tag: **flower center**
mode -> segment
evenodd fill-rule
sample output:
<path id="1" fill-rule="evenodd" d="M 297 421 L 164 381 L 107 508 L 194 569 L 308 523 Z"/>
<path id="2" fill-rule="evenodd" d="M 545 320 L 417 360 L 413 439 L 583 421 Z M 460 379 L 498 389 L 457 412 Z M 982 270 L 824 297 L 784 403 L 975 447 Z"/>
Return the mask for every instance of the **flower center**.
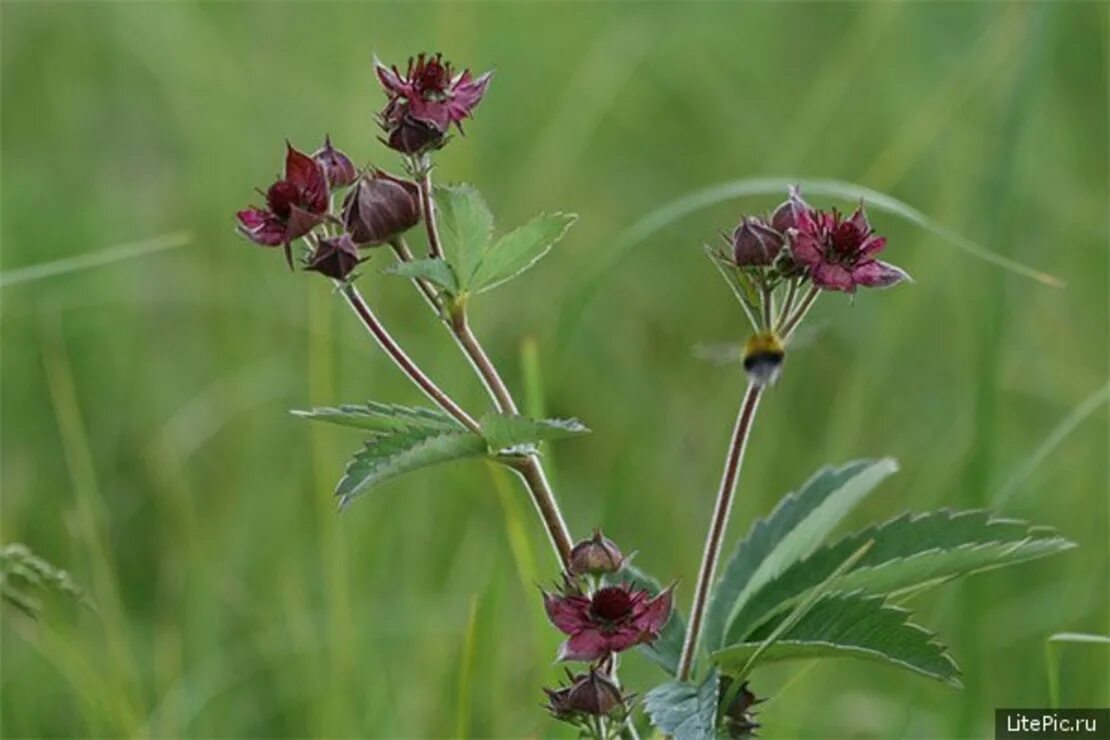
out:
<path id="1" fill-rule="evenodd" d="M 423 68 L 417 71 L 416 87 L 424 98 L 428 100 L 442 99 L 449 83 L 449 73 L 447 67 L 440 62 L 438 58 L 433 58 L 426 63 Z"/>
<path id="2" fill-rule="evenodd" d="M 606 587 L 597 591 L 593 596 L 590 608 L 592 615 L 603 621 L 616 622 L 628 617 L 632 611 L 633 603 L 629 594 L 625 589 L 618 587 Z"/>
<path id="3" fill-rule="evenodd" d="M 278 218 L 287 219 L 291 214 L 291 207 L 299 198 L 298 189 L 292 184 L 284 179 L 273 184 L 267 192 L 267 202 L 270 209 Z"/>

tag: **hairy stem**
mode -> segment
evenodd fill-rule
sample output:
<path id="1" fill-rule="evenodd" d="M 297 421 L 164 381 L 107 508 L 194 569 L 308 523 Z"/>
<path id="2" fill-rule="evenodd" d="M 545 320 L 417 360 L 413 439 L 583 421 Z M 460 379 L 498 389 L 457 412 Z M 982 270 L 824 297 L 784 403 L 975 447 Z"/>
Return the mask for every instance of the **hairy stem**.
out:
<path id="1" fill-rule="evenodd" d="M 428 377 L 404 351 L 388 332 L 353 285 L 340 283 L 340 291 L 348 304 L 379 345 L 394 362 L 432 402 L 472 431 L 479 432 L 479 424 Z"/>
<path id="2" fill-rule="evenodd" d="M 414 278 L 413 282 L 417 287 L 429 305 L 439 313 L 441 309 L 439 297 L 434 286 L 427 281 L 421 278 Z M 402 238 L 399 237 L 390 241 L 390 245 L 399 262 L 413 262 L 414 256 L 407 244 Z"/>
<path id="3" fill-rule="evenodd" d="M 567 569 L 573 540 L 538 457 L 530 454 L 511 466 L 521 477 L 529 491 L 563 569 Z M 519 415 L 518 408 L 505 382 L 470 327 L 464 303 L 452 307 L 447 317 L 447 322 L 458 344 L 483 383 L 497 410 L 502 414 Z M 419 169 L 419 186 L 430 253 L 435 258 L 443 258 L 443 252 L 433 204 L 430 167 L 425 160 Z M 411 252 L 399 240 L 394 250 L 399 259 L 411 259 Z M 432 296 L 424 295 L 440 314 L 440 302 Z"/>
<path id="4" fill-rule="evenodd" d="M 721 547 L 726 531 L 735 491 L 747 443 L 761 395 L 761 387 L 750 382 L 742 402 L 732 436 L 710 526 L 707 535 L 685 639 L 677 673 L 678 680 L 684 681 L 690 678 L 697 650 L 705 612 L 715 575 Z"/>
<path id="5" fill-rule="evenodd" d="M 428 235 L 429 253 L 432 258 L 442 259 L 444 255 L 438 231 L 437 220 L 435 214 L 430 161 L 425 154 L 418 164 L 419 182 L 418 180 L 423 215 Z"/>
<path id="6" fill-rule="evenodd" d="M 781 321 L 779 333 L 783 339 L 788 339 L 798 325 L 805 317 L 808 313 L 821 293 L 821 289 L 814 286 L 811 287 L 794 312 L 790 315 Z"/>
<path id="7" fill-rule="evenodd" d="M 465 308 L 459 307 L 452 311 L 450 318 L 451 328 L 475 370 L 482 380 L 500 414 L 518 415 L 519 411 L 505 383 L 470 327 Z"/>
<path id="8" fill-rule="evenodd" d="M 568 570 L 570 555 L 574 543 L 542 466 L 534 454 L 521 459 L 519 463 L 512 465 L 513 469 L 518 473 L 529 490 L 536 509 L 540 516 L 556 554 L 564 571 Z"/>
<path id="9" fill-rule="evenodd" d="M 762 296 L 761 312 L 762 330 L 769 332 L 775 324 L 775 311 L 774 294 L 772 288 L 768 285 L 764 284 L 761 290 Z"/>
<path id="10" fill-rule="evenodd" d="M 780 332 L 784 323 L 790 315 L 795 305 L 798 289 L 800 283 L 800 279 L 790 279 L 783 302 L 779 312 L 778 323 L 775 327 L 775 332 Z"/>

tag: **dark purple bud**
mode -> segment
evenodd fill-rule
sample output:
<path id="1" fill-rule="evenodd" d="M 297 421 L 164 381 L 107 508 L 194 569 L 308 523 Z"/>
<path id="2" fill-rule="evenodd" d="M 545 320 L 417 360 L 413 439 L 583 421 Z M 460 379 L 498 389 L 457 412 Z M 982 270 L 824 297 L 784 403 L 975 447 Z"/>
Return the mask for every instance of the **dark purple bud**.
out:
<path id="1" fill-rule="evenodd" d="M 326 136 L 324 146 L 312 156 L 323 169 L 330 187 L 334 189 L 345 187 L 354 182 L 357 177 L 357 172 L 351 161 L 342 151 L 335 149 L 330 141 L 330 136 Z"/>
<path id="2" fill-rule="evenodd" d="M 391 128 L 386 144 L 392 149 L 404 154 L 414 155 L 441 148 L 447 140 L 446 132 L 431 124 L 417 119 L 405 114 L 400 117 L 397 124 Z"/>
<path id="3" fill-rule="evenodd" d="M 627 699 L 622 693 L 618 685 L 595 668 L 591 668 L 587 674 L 569 675 L 570 685 L 559 689 L 543 689 L 549 698 L 547 708 L 557 719 L 572 720 L 583 715 L 598 717 L 611 715 L 616 710 L 625 708 Z"/>
<path id="4" fill-rule="evenodd" d="M 773 213 L 771 219 L 771 227 L 784 235 L 788 229 L 797 228 L 798 218 L 802 213 L 813 209 L 801 198 L 798 186 L 790 186 L 788 199 L 778 206 Z"/>
<path id="5" fill-rule="evenodd" d="M 602 534 L 600 530 L 595 529 L 593 535 L 590 539 L 580 541 L 572 549 L 569 560 L 569 570 L 574 575 L 599 575 L 607 573 L 614 573 L 620 570 L 624 561 L 623 555 L 617 546 Z"/>
<path id="6" fill-rule="evenodd" d="M 766 266 L 771 264 L 783 247 L 783 236 L 756 217 L 745 217 L 743 221 L 734 231 L 731 237 L 734 263 L 740 266 Z"/>
<path id="7" fill-rule="evenodd" d="M 358 249 L 348 234 L 343 234 L 337 237 L 320 239 L 314 251 L 310 257 L 306 270 L 315 271 L 336 280 L 345 281 L 353 270 L 361 261 Z"/>
<path id="8" fill-rule="evenodd" d="M 381 170 L 375 170 L 358 180 L 345 199 L 343 205 L 343 221 L 354 243 L 360 246 L 376 246 L 386 243 L 419 223 L 421 218 L 419 189 L 415 183 L 395 177 Z"/>
<path id="9" fill-rule="evenodd" d="M 755 737 L 755 730 L 761 726 L 755 719 L 754 706 L 766 700 L 757 698 L 749 688 L 746 680 L 739 688 L 727 707 L 722 710 L 722 723 L 727 731 L 730 738 L 737 740 Z M 734 679 L 724 675 L 721 679 L 720 694 L 723 698 L 729 695 Z"/>

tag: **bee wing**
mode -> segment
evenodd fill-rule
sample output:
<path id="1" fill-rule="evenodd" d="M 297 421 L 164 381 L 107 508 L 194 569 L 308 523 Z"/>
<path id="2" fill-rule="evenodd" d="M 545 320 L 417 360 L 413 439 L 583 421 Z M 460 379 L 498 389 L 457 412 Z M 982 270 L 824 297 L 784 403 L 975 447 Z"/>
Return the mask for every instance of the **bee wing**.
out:
<path id="1" fill-rule="evenodd" d="M 693 355 L 698 359 L 717 365 L 739 364 L 742 360 L 745 346 L 741 343 L 716 343 L 712 344 L 700 343 L 692 348 Z"/>
<path id="2" fill-rule="evenodd" d="M 801 325 L 789 339 L 787 345 L 790 350 L 804 349 L 814 344 L 821 335 L 827 329 L 829 325 L 827 321 L 814 321 L 810 321 Z"/>

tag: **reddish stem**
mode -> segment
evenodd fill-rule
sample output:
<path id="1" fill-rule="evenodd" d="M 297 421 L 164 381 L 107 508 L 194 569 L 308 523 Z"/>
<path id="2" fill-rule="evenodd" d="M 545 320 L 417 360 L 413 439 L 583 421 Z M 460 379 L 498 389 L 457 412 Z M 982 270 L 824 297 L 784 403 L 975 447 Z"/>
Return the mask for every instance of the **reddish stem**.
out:
<path id="1" fill-rule="evenodd" d="M 709 595 L 714 580 L 721 547 L 727 527 L 737 482 L 742 464 L 747 443 L 761 395 L 762 387 L 750 382 L 742 402 L 732 436 L 709 530 L 707 535 L 693 602 L 677 675 L 678 681 L 685 681 L 689 679 L 693 667 Z"/>

